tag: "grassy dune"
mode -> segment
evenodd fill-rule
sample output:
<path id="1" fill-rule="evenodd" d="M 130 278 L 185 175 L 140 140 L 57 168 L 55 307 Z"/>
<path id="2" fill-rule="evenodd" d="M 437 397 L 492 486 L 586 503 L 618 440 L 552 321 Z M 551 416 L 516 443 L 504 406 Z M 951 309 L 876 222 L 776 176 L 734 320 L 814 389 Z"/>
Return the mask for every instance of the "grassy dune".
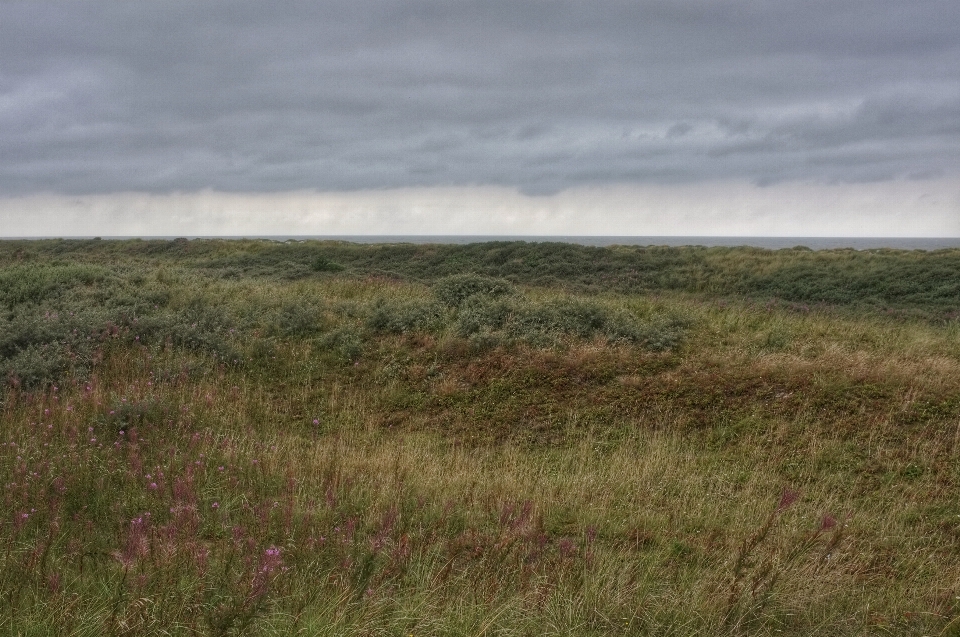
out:
<path id="1" fill-rule="evenodd" d="M 748 635 L 960 635 L 960 252 L 832 251 L 681 248 L 600 248 L 520 243 L 432 246 L 204 241 L 0 241 L 0 474 L 5 512 L 0 525 L 0 633 L 30 635 Z"/>

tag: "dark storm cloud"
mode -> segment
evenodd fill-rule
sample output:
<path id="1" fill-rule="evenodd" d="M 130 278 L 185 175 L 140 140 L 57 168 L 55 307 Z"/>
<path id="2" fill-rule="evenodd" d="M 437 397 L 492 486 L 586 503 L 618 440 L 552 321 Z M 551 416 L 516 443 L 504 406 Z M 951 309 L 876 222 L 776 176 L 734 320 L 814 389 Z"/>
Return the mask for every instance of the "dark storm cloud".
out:
<path id="1" fill-rule="evenodd" d="M 677 182 L 732 178 L 764 184 L 800 178 L 842 182 L 954 174 L 960 166 L 960 4 L 954 0 L 835 0 L 831 2 L 684 0 L 653 2 L 468 1 L 228 2 L 120 2 L 0 3 L 0 193 L 10 195 L 44 191 L 72 194 L 135 190 L 158 192 L 210 188 L 229 191 L 338 190 L 416 186 L 501 185 L 540 195 L 573 186 L 619 182 Z"/>

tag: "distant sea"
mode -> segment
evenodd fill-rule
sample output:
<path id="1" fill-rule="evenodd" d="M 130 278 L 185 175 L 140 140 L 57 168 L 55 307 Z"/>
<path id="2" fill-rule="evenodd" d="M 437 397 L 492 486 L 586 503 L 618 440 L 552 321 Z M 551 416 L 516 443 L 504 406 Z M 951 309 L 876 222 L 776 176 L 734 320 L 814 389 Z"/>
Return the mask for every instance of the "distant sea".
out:
<path id="1" fill-rule="evenodd" d="M 933 250 L 949 248 L 960 248 L 960 237 L 952 238 L 854 238 L 832 237 L 744 237 L 666 236 L 466 236 L 460 235 L 412 236 L 337 236 L 315 237 L 267 237 L 278 240 L 321 239 L 349 241 L 359 243 L 407 243 L 428 244 L 432 243 L 453 244 L 500 241 L 556 242 L 593 246 L 627 245 L 634 246 L 686 246 L 725 247 L 746 246 L 773 249 L 791 248 L 801 246 L 816 250 L 852 248 L 859 250 L 886 248 L 909 250 Z"/>
<path id="2" fill-rule="evenodd" d="M 948 238 L 923 238 L 801 237 L 718 237 L 696 236 L 528 236 L 436 235 L 277 235 L 273 236 L 191 236 L 187 238 L 252 239 L 262 239 L 278 241 L 333 240 L 366 244 L 383 243 L 443 244 L 463 244 L 499 241 L 556 242 L 593 246 L 627 245 L 632 246 L 686 246 L 725 247 L 746 246 L 770 249 L 781 249 L 801 246 L 816 250 L 845 249 L 865 250 L 886 248 L 905 250 L 934 250 L 950 248 L 960 248 L 960 237 Z M 174 239 L 173 235 L 152 237 L 139 237 L 145 239 Z M 136 237 L 103 237 L 111 239 L 128 239 Z M 24 237 L 23 239 L 40 239 L 40 237 Z"/>

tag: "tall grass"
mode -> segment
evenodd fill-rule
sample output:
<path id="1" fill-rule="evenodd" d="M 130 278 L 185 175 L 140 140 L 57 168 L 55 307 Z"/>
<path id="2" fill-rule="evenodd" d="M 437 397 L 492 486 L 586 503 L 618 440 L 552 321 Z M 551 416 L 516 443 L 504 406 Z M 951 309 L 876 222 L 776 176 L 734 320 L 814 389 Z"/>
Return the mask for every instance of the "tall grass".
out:
<path id="1" fill-rule="evenodd" d="M 960 620 L 960 331 L 936 303 L 893 317 L 873 308 L 804 309 L 786 302 L 662 291 L 655 295 L 477 275 L 473 253 L 446 264 L 409 247 L 322 246 L 325 261 L 299 278 L 278 275 L 291 255 L 268 244 L 205 242 L 2 244 L 0 277 L 24 282 L 3 297 L 0 344 L 5 386 L 0 414 L 0 475 L 5 507 L 0 578 L 0 626 L 6 634 L 211 634 L 566 635 L 953 634 Z M 342 254 L 376 263 L 400 250 L 435 264 L 436 273 L 415 280 L 358 272 Z M 510 244 L 486 249 L 491 264 L 528 256 Z M 761 273 L 783 261 L 781 254 L 746 253 Z M 546 245 L 530 252 L 548 263 L 568 248 Z M 274 253 L 286 255 L 266 275 L 260 269 Z M 312 259 L 316 246 L 288 246 Z"/>

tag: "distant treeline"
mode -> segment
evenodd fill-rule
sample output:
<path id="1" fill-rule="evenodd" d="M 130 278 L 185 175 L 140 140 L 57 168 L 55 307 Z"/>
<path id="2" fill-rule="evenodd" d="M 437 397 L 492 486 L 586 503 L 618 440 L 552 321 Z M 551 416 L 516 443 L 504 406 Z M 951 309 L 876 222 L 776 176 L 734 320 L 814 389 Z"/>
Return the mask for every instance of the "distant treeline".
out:
<path id="1" fill-rule="evenodd" d="M 515 285 L 558 287 L 580 292 L 679 292 L 797 304 L 798 308 L 833 307 L 884 310 L 949 321 L 960 316 L 960 250 L 912 251 L 881 249 L 858 251 L 850 249 L 814 251 L 801 247 L 777 250 L 746 247 L 650 247 L 628 246 L 593 247 L 562 243 L 489 242 L 460 245 L 414 244 L 387 244 L 371 245 L 329 241 L 179 240 L 84 240 L 0 241 L 0 267 L 8 271 L 4 279 L 16 276 L 9 268 L 34 262 L 102 265 L 167 265 L 186 268 L 217 278 L 270 278 L 290 280 L 319 276 L 378 277 L 429 282 L 454 274 L 473 273 L 506 280 Z"/>

